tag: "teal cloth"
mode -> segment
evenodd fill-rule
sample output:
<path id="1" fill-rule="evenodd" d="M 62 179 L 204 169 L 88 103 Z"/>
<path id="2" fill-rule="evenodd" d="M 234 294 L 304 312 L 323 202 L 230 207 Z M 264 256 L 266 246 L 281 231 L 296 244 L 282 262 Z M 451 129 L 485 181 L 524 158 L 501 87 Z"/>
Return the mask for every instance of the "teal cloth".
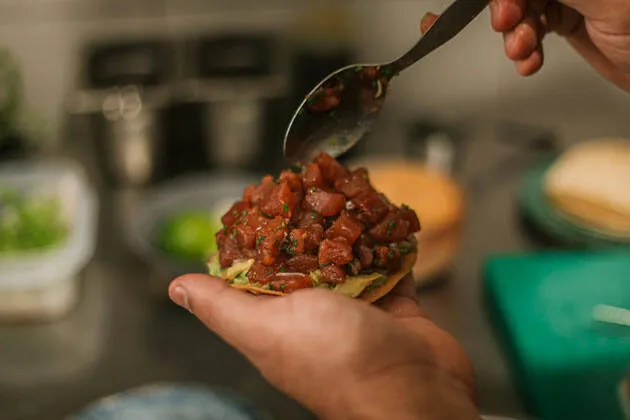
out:
<path id="1" fill-rule="evenodd" d="M 626 250 L 602 254 L 559 252 L 525 255 L 503 255 L 491 257 L 484 265 L 486 305 L 496 326 L 513 369 L 515 379 L 532 414 L 543 420 L 623 420 L 617 392 L 618 385 L 630 368 L 630 327 L 613 325 L 595 321 L 591 316 L 595 305 L 604 304 L 630 309 L 630 254 Z"/>

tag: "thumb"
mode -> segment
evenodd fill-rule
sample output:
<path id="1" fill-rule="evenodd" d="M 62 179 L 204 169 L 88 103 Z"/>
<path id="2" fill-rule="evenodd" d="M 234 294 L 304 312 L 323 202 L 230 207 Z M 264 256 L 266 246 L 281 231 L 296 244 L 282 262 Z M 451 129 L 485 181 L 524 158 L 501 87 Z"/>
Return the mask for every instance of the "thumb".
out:
<path id="1" fill-rule="evenodd" d="M 232 288 L 221 279 L 201 274 L 191 274 L 174 279 L 169 288 L 169 295 L 172 300 L 192 313 L 209 328 L 248 357 L 252 357 L 254 352 L 260 352 L 269 338 L 268 325 L 274 325 L 270 322 L 274 315 L 268 310 L 266 305 L 268 298 L 264 297 L 257 297 Z"/>
<path id="2" fill-rule="evenodd" d="M 429 12 L 422 17 L 420 24 L 420 29 L 421 35 L 424 35 L 431 27 L 439 17 L 439 15 Z"/>

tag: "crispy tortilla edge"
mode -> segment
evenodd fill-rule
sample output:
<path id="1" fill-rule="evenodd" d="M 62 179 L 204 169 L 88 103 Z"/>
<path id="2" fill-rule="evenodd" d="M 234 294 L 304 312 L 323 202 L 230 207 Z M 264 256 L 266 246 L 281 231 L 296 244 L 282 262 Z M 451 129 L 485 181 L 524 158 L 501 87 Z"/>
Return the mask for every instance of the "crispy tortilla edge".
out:
<path id="1" fill-rule="evenodd" d="M 417 258 L 417 250 L 404 256 L 400 269 L 393 273 L 387 276 L 387 281 L 381 285 L 373 289 L 361 293 L 357 298 L 370 303 L 374 303 L 392 291 L 395 287 L 407 274 L 411 273 L 416 262 Z M 264 289 L 250 285 L 230 284 L 231 287 L 240 290 L 248 292 L 255 295 L 286 296 L 287 294 L 282 292 Z"/>
<path id="2" fill-rule="evenodd" d="M 229 284 L 232 288 L 245 291 L 255 295 L 267 295 L 280 296 L 284 296 L 287 294 L 282 292 L 278 291 L 269 290 L 253 286 L 248 284 L 244 285 L 236 284 Z"/>
<path id="3" fill-rule="evenodd" d="M 391 292 L 402 279 L 412 271 L 416 263 L 418 252 L 415 250 L 404 257 L 400 268 L 395 272 L 387 276 L 387 281 L 381 285 L 373 289 L 365 291 L 357 297 L 359 299 L 371 303 L 375 302 L 382 298 Z"/>

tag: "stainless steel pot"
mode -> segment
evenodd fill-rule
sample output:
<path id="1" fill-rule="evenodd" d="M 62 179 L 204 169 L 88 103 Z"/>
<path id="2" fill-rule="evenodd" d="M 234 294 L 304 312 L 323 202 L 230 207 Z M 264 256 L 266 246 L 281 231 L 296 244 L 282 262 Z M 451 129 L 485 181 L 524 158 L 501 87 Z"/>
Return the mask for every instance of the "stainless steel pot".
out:
<path id="1" fill-rule="evenodd" d="M 97 158 L 101 163 L 107 175 L 115 184 L 127 186 L 139 186 L 148 184 L 158 178 L 163 168 L 164 153 L 160 113 L 169 100 L 169 95 L 165 88 L 154 88 L 148 91 L 134 85 L 104 90 L 78 92 L 69 106 L 69 112 L 80 114 L 93 114 L 95 121 L 94 138 L 96 142 Z"/>
<path id="2" fill-rule="evenodd" d="M 102 113 L 105 120 L 103 138 L 105 156 L 103 156 L 111 174 L 119 183 L 137 185 L 141 185 L 149 183 L 156 173 L 161 161 L 162 144 L 156 123 L 157 118 L 155 110 L 143 102 L 143 98 L 140 91 L 137 87 L 130 86 L 110 93 L 103 101 Z"/>
<path id="3" fill-rule="evenodd" d="M 209 103 L 207 107 L 209 127 L 207 139 L 209 143 L 209 158 L 214 166 L 218 168 L 238 168 L 249 164 L 257 156 L 262 145 L 261 137 L 262 131 L 263 105 L 261 101 L 253 100 L 239 100 L 232 102 Z"/>

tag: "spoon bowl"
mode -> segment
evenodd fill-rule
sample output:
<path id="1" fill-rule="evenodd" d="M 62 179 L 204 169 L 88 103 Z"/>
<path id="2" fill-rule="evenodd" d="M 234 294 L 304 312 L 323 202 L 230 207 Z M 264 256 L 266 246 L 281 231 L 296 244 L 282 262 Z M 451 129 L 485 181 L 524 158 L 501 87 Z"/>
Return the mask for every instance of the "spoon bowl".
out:
<path id="1" fill-rule="evenodd" d="M 319 83 L 305 98 L 292 118 L 285 136 L 285 156 L 295 161 L 310 161 L 319 153 L 324 151 L 334 156 L 343 154 L 358 142 L 370 130 L 380 114 L 387 92 L 391 77 L 385 67 L 377 65 L 351 65 L 338 70 Z"/>

